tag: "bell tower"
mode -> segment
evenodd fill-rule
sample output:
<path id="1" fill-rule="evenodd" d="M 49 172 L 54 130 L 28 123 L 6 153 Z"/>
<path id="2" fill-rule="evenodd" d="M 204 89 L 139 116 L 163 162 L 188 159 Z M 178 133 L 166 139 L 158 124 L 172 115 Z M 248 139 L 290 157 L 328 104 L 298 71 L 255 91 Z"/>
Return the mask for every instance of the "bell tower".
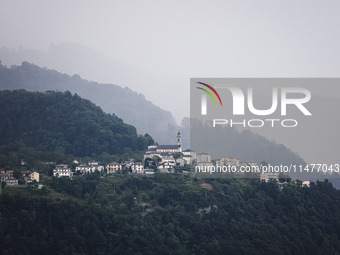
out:
<path id="1" fill-rule="evenodd" d="M 181 144 L 181 135 L 180 131 L 178 131 L 177 136 L 177 144 L 179 147 L 180 153 L 182 151 Z"/>

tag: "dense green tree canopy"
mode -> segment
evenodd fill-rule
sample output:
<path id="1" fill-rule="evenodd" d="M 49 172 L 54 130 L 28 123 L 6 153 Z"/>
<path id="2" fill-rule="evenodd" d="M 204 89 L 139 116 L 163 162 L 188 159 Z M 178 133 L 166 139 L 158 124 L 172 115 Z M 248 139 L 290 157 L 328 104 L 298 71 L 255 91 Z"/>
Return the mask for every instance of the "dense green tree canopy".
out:
<path id="1" fill-rule="evenodd" d="M 0 94 L 0 146 L 19 143 L 39 151 L 59 151 L 76 156 L 90 156 L 94 154 L 98 155 L 104 152 L 111 154 L 121 154 L 127 151 L 145 150 L 149 144 L 153 144 L 153 139 L 147 133 L 145 136 L 137 135 L 135 127 L 124 123 L 123 121 L 114 115 L 106 114 L 98 107 L 89 101 L 81 98 L 77 95 L 73 95 L 69 92 L 48 92 L 44 93 L 34 92 L 28 92 L 24 90 L 19 90 L 15 91 L 1 91 Z"/>
<path id="2" fill-rule="evenodd" d="M 280 192 L 276 183 L 260 183 L 255 180 L 239 180 L 225 179 L 195 180 L 173 175 L 157 174 L 153 177 L 111 178 L 101 178 L 97 175 L 80 177 L 73 181 L 63 178 L 52 180 L 50 185 L 63 195 L 58 197 L 52 189 L 50 195 L 42 192 L 31 195 L 9 194 L 10 188 L 5 188 L 4 194 L 0 196 L 0 244 L 2 254 L 338 254 L 340 250 L 340 191 L 333 188 L 331 182 L 313 182 L 310 188 L 300 187 L 290 184 Z"/>

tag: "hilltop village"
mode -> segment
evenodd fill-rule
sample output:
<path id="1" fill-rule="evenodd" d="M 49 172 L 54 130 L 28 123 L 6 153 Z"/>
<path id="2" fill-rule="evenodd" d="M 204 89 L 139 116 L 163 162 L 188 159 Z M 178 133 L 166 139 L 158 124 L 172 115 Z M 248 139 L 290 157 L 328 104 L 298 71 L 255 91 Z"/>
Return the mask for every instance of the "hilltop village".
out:
<path id="1" fill-rule="evenodd" d="M 112 176 L 124 174 L 133 175 L 145 175 L 149 176 L 158 173 L 178 174 L 189 175 L 193 169 L 208 169 L 218 167 L 232 168 L 238 170 L 248 168 L 255 169 L 258 174 L 260 181 L 267 182 L 272 179 L 279 181 L 280 172 L 264 172 L 260 171 L 261 165 L 257 162 L 243 162 L 236 158 L 227 156 L 214 160 L 208 153 L 202 152 L 198 153 L 189 149 L 182 151 L 181 133 L 178 131 L 176 144 L 170 145 L 150 145 L 145 153 L 142 161 L 136 161 L 132 159 L 122 162 L 112 162 L 102 165 L 96 161 L 89 161 L 85 163 L 80 163 L 76 160 L 73 161 L 73 167 L 66 164 L 56 164 L 53 170 L 52 176 L 56 178 L 66 177 L 71 178 L 82 175 L 91 174 L 98 172 L 103 176 Z M 17 171 L 0 169 L 0 180 L 3 185 L 9 186 L 27 185 L 33 182 L 39 184 L 39 173 L 36 171 Z M 310 186 L 310 180 L 302 180 L 302 186 Z M 23 166 L 27 163 L 22 158 L 21 163 Z M 55 162 L 48 162 L 47 163 L 52 164 Z M 43 185 L 38 185 L 39 189 Z"/>

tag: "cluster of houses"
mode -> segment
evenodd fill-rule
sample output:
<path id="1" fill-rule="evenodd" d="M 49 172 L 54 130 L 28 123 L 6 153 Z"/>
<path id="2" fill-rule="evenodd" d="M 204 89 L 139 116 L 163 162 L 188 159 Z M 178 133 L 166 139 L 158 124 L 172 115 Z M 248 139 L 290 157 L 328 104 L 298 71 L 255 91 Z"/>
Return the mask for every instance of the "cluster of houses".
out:
<path id="1" fill-rule="evenodd" d="M 117 162 L 108 163 L 105 168 L 99 165 L 98 162 L 93 161 L 86 164 L 81 164 L 76 167 L 75 171 L 81 174 L 88 174 L 96 172 L 94 171 L 104 172 L 105 169 L 107 175 L 120 173 L 123 171 L 130 172 L 131 174 L 146 175 L 154 174 L 155 170 L 160 173 L 174 173 L 176 166 L 194 165 L 201 167 L 209 167 L 214 165 L 214 164 L 222 166 L 232 166 L 238 168 L 248 166 L 256 167 L 258 166 L 257 162 L 243 162 L 233 157 L 223 157 L 217 160 L 212 160 L 210 155 L 206 153 L 197 153 L 189 149 L 182 151 L 181 137 L 181 133 L 177 132 L 177 143 L 173 145 L 154 145 L 148 146 L 148 148 L 144 155 L 143 162 L 134 162 L 133 160 L 127 161 L 121 163 Z M 73 173 L 70 167 L 66 165 L 57 165 L 53 172 L 54 177 L 64 177 L 62 176 L 72 177 Z M 262 180 L 267 181 L 274 178 L 278 180 L 278 173 L 274 173 L 269 176 L 261 176 Z"/>
<path id="2" fill-rule="evenodd" d="M 107 175 L 120 173 L 124 170 L 129 171 L 131 168 L 131 172 L 135 174 L 152 174 L 154 173 L 153 169 L 144 169 L 144 163 L 140 162 L 126 161 L 122 163 L 113 162 L 106 165 L 106 169 L 101 165 L 97 162 L 93 161 L 85 164 L 81 164 L 75 167 L 75 172 L 82 174 L 91 174 L 97 171 L 102 173 L 106 170 Z M 74 174 L 71 168 L 67 165 L 63 164 L 58 164 L 53 171 L 53 176 L 58 178 L 63 177 L 67 177 L 72 178 Z"/>
<path id="3" fill-rule="evenodd" d="M 4 170 L 0 170 L 0 183 L 5 183 L 7 187 L 8 186 L 16 186 L 19 184 L 19 180 L 13 176 L 13 172 L 15 171 L 10 170 L 6 171 Z M 25 184 L 35 181 L 39 182 L 39 173 L 34 171 L 35 172 L 27 171 L 21 171 L 21 174 Z"/>
<path id="4" fill-rule="evenodd" d="M 194 165 L 195 167 L 206 168 L 217 166 L 225 166 L 232 167 L 236 169 L 251 168 L 258 172 L 260 176 L 260 181 L 264 182 L 268 182 L 272 179 L 279 181 L 280 172 L 264 172 L 260 171 L 260 165 L 256 162 L 242 162 L 238 159 L 233 157 L 223 157 L 214 161 L 209 153 L 197 153 L 189 149 L 182 151 L 181 137 L 181 133 L 177 132 L 177 143 L 173 145 L 150 145 L 145 153 L 143 162 L 135 162 L 132 160 L 120 163 L 116 162 L 108 163 L 104 169 L 104 166 L 99 166 L 98 162 L 93 161 L 86 164 L 80 164 L 74 170 L 83 174 L 94 173 L 95 171 L 104 172 L 105 169 L 107 174 L 115 174 L 120 173 L 123 171 L 138 175 L 149 175 L 154 174 L 155 170 L 161 173 L 174 173 L 176 166 Z M 73 173 L 67 165 L 57 165 L 53 173 L 54 176 L 59 177 L 65 176 L 72 177 Z M 309 186 L 309 180 L 302 180 L 302 186 Z"/>
<path id="5" fill-rule="evenodd" d="M 133 162 L 132 160 L 130 161 L 126 161 L 122 163 L 113 162 L 106 165 L 107 174 L 114 174 L 119 172 L 123 170 L 130 170 L 131 168 L 132 173 L 139 174 L 145 173 L 144 172 L 144 164 L 141 162 Z"/>
<path id="6" fill-rule="evenodd" d="M 114 174 L 122 172 L 124 170 L 133 174 L 141 174 L 150 175 L 155 173 L 155 167 L 159 173 L 174 173 L 175 169 L 175 166 L 191 165 L 196 158 L 196 153 L 190 150 L 186 150 L 182 152 L 181 137 L 181 133 L 178 131 L 177 138 L 177 144 L 173 145 L 154 145 L 148 146 L 148 149 L 145 154 L 143 162 L 135 162 L 132 160 L 120 163 L 116 162 L 108 163 L 105 168 L 94 161 L 76 166 L 75 171 L 81 174 L 87 174 L 94 173 L 95 171 L 104 172 L 105 169 L 107 174 Z M 53 172 L 53 176 L 57 177 L 61 177 L 65 176 L 69 177 L 73 177 L 73 173 L 71 169 L 68 165 L 60 164 L 62 165 L 57 165 Z"/>
<path id="7" fill-rule="evenodd" d="M 181 137 L 181 133 L 179 131 L 177 134 L 177 143 L 174 145 L 154 145 L 148 146 L 148 149 L 144 155 L 144 162 L 148 162 L 148 166 L 152 162 L 157 168 L 158 172 L 163 173 L 174 173 L 175 166 L 180 166 L 189 165 L 193 164 L 196 157 L 196 153 L 189 149 L 184 151 L 182 151 Z"/>
<path id="8" fill-rule="evenodd" d="M 76 166 L 75 171 L 80 173 L 81 174 L 89 174 L 93 173 L 97 171 L 102 172 L 104 171 L 104 166 L 99 165 L 99 163 L 95 161 L 91 161 L 87 163 L 83 164 L 77 164 L 79 163 L 76 161 L 74 161 L 74 163 L 79 165 Z M 60 165 L 56 165 L 55 169 L 53 171 L 53 176 L 58 178 L 63 177 L 68 177 L 72 178 L 74 173 L 73 172 L 71 168 L 68 165 L 64 164 L 58 164 Z"/>
<path id="9" fill-rule="evenodd" d="M 241 162 L 240 160 L 233 157 L 223 157 L 216 160 L 212 160 L 211 155 L 207 153 L 197 153 L 189 149 L 182 151 L 181 138 L 181 133 L 177 132 L 177 143 L 174 145 L 150 145 L 145 153 L 143 162 L 135 162 L 131 160 L 120 163 L 116 162 L 108 163 L 105 167 L 94 161 L 79 164 L 76 160 L 72 163 L 76 164 L 75 171 L 78 174 L 88 174 L 95 173 L 96 171 L 110 175 L 120 173 L 124 171 L 137 175 L 152 175 L 155 171 L 162 173 L 175 173 L 175 166 L 180 166 L 193 165 L 199 168 L 207 168 L 216 166 L 226 166 L 238 169 L 249 167 L 253 169 L 258 169 L 258 173 L 260 174 L 260 181 L 267 182 L 272 179 L 279 181 L 279 172 L 264 172 L 260 171 L 260 167 L 257 162 Z M 73 178 L 74 173 L 69 165 L 63 164 L 58 164 L 53 171 L 53 176 L 58 178 L 63 177 Z M 18 185 L 18 179 L 13 177 L 13 171 L 0 171 L 1 182 L 5 182 L 9 186 L 14 186 Z M 26 184 L 35 180 L 39 183 L 39 174 L 36 172 L 22 171 L 23 176 Z M 300 185 L 309 187 L 310 183 L 308 180 L 303 180 Z"/>

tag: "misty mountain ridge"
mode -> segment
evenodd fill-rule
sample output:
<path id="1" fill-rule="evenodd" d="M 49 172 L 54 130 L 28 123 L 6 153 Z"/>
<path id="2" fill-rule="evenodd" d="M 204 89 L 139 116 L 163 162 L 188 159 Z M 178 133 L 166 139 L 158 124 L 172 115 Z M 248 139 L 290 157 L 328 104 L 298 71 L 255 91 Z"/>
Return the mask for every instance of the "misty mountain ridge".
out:
<path id="1" fill-rule="evenodd" d="M 166 112 L 145 99 L 143 95 L 132 91 L 128 88 L 123 88 L 119 86 L 110 84 L 102 84 L 85 80 L 78 75 L 71 76 L 66 74 L 62 74 L 54 70 L 49 70 L 45 68 L 41 68 L 33 64 L 23 62 L 21 66 L 13 66 L 9 68 L 2 65 L 0 67 L 0 90 L 8 89 L 11 90 L 24 88 L 29 91 L 39 91 L 43 92 L 51 90 L 64 91 L 69 91 L 90 100 L 102 108 L 105 112 L 114 114 L 123 119 L 123 121 L 136 127 L 138 132 L 143 134 L 148 133 L 160 144 L 174 144 L 176 135 L 179 129 L 182 133 L 182 138 L 183 149 L 189 148 L 190 130 L 190 118 L 184 118 L 180 129 L 176 124 L 170 112 Z M 285 158 L 285 162 L 291 161 L 305 162 L 300 157 L 283 146 L 281 150 L 264 150 L 267 148 L 278 148 L 276 144 L 265 138 L 257 139 L 257 135 L 250 131 L 245 133 L 235 131 L 227 134 L 233 137 L 225 138 L 233 141 L 234 146 L 229 146 L 228 150 L 222 153 L 248 161 L 252 160 L 257 161 L 274 158 Z M 276 153 L 281 153 L 281 156 L 272 156 Z M 258 148 L 262 148 L 261 152 Z M 241 146 L 247 144 L 247 146 Z"/>
<path id="2" fill-rule="evenodd" d="M 22 48 L 18 49 L 0 48 L 0 58 L 4 64 L 8 66 L 17 65 L 21 65 L 22 62 L 26 61 L 30 63 L 33 63 L 39 66 L 57 70 L 62 73 L 65 73 L 71 75 L 78 74 L 87 80 L 97 81 L 99 83 L 111 83 L 111 81 L 118 85 L 129 84 L 131 89 L 135 91 L 139 91 L 139 88 L 138 84 L 134 84 L 132 78 L 138 76 L 138 77 L 145 76 L 143 72 L 122 62 L 114 61 L 97 51 L 89 48 L 81 44 L 75 43 L 63 43 L 55 44 L 51 43 L 47 52 L 33 49 L 26 49 Z"/>
<path id="3" fill-rule="evenodd" d="M 13 66 L 9 68 L 1 65 L 0 70 L 0 90 L 9 89 L 9 90 L 20 89 L 25 89 L 29 91 L 39 91 L 43 92 L 51 90 L 64 91 L 69 91 L 77 94 L 82 97 L 90 100 L 102 108 L 105 112 L 114 114 L 123 119 L 123 121 L 136 127 L 139 134 L 149 133 L 158 143 L 174 143 L 178 128 L 170 112 L 161 109 L 149 101 L 145 99 L 144 95 L 137 93 L 126 87 L 123 88 L 117 85 L 109 84 L 102 84 L 85 80 L 78 75 L 71 76 L 66 74 L 62 74 L 54 70 L 49 70 L 45 68 L 41 68 L 33 64 L 24 61 L 21 66 Z"/>
<path id="4" fill-rule="evenodd" d="M 186 84 L 187 80 L 186 78 L 179 80 L 175 78 L 167 77 L 154 73 L 149 73 L 141 68 L 129 65 L 131 64 L 117 60 L 115 56 L 113 60 L 106 55 L 98 51 L 78 43 L 63 42 L 55 44 L 51 43 L 47 51 L 43 51 L 32 49 L 20 48 L 18 49 L 0 48 L 0 58 L 4 64 L 8 66 L 15 65 L 21 65 L 22 62 L 26 61 L 48 69 L 53 69 L 69 75 L 78 74 L 84 79 L 106 84 L 115 84 L 123 87 L 127 86 L 132 90 L 145 95 L 147 99 L 163 109 L 170 111 L 179 120 L 190 113 L 187 111 L 189 104 L 187 101 L 188 95 L 188 91 L 184 93 L 175 93 L 173 85 L 179 83 Z M 175 96 L 182 104 L 174 104 L 170 98 Z M 160 83 L 163 88 L 159 89 Z"/>

